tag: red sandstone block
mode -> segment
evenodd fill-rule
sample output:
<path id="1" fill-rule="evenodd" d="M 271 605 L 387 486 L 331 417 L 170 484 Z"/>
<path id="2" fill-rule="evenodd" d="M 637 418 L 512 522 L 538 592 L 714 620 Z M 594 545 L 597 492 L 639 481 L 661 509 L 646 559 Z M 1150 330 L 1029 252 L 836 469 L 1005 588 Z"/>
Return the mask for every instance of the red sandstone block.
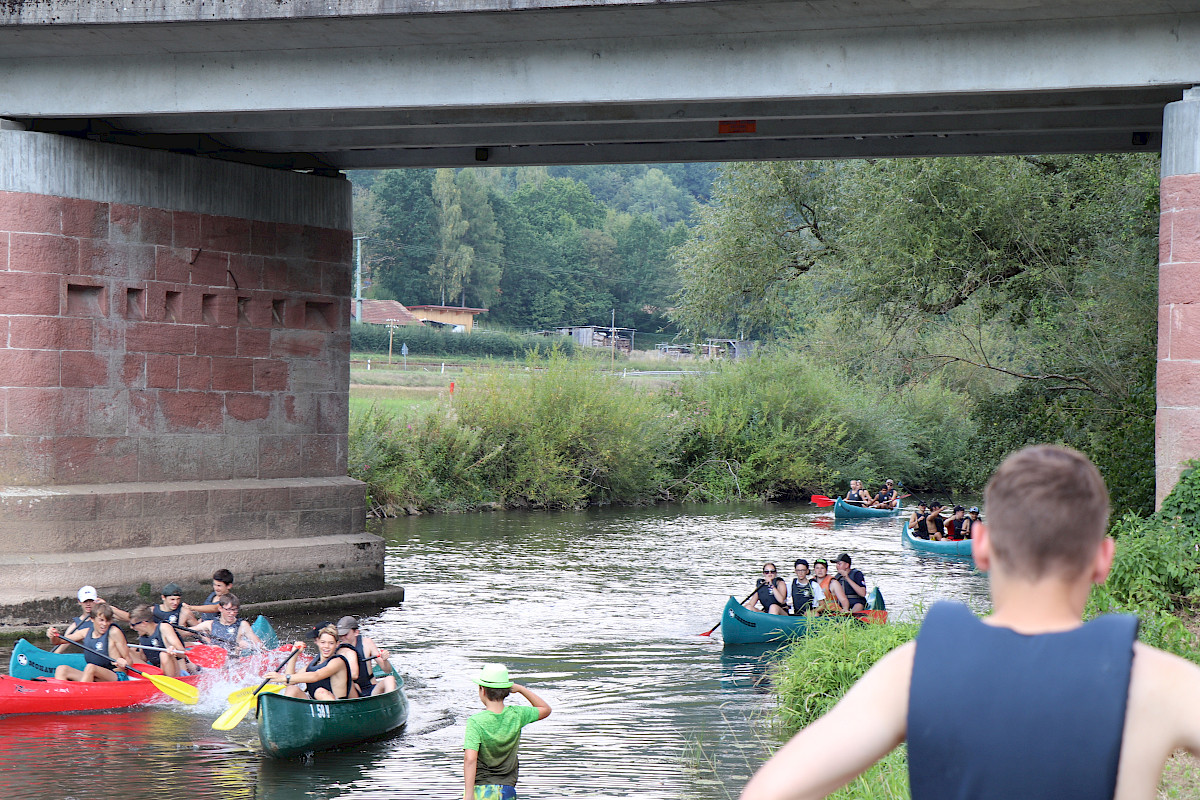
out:
<path id="1" fill-rule="evenodd" d="M 229 258 L 227 253 L 219 252 L 213 250 L 201 249 L 191 266 L 191 283 L 196 286 L 205 287 L 219 287 L 229 285 Z"/>
<path id="2" fill-rule="evenodd" d="M 200 215 L 193 212 L 174 211 L 173 216 L 173 247 L 178 248 L 188 248 L 195 249 L 201 247 L 200 220 Z"/>
<path id="3" fill-rule="evenodd" d="M 1167 360 L 1158 362 L 1157 369 L 1157 390 L 1159 407 L 1168 406 L 1194 408 L 1200 407 L 1200 362 Z"/>
<path id="4" fill-rule="evenodd" d="M 245 358 L 213 358 L 212 363 L 212 388 L 219 391 L 242 392 L 248 392 L 254 390 L 254 360 Z"/>
<path id="5" fill-rule="evenodd" d="M 242 328 L 237 330 L 237 355 L 242 357 L 261 358 L 269 356 L 271 343 L 271 331 L 263 329 L 254 330 Z"/>
<path id="6" fill-rule="evenodd" d="M 268 287 L 278 291 L 285 290 L 290 294 L 298 293 L 309 294 L 320 294 L 322 284 L 322 263 L 305 259 L 288 259 L 289 268 L 287 282 L 283 287 Z"/>
<path id="7" fill-rule="evenodd" d="M 201 355 L 216 356 L 233 356 L 237 354 L 238 330 L 234 327 L 206 327 L 200 331 L 197 340 L 197 353 Z"/>
<path id="8" fill-rule="evenodd" d="M 258 473 L 258 441 L 256 436 L 238 435 L 207 435 L 202 437 L 203 443 L 203 456 L 202 477 L 206 480 L 237 478 L 256 478 Z"/>
<path id="9" fill-rule="evenodd" d="M 1159 463 L 1163 465 L 1172 466 L 1186 460 L 1200 457 L 1200 408 L 1181 409 L 1164 408 L 1159 410 L 1156 419 L 1156 456 Z"/>
<path id="10" fill-rule="evenodd" d="M 11 309 L 19 309 L 22 314 L 57 316 L 60 312 L 60 277 L 53 275 L 10 272 L 0 273 L 0 308 Z"/>
<path id="11" fill-rule="evenodd" d="M 239 292 L 238 316 L 240 329 L 244 331 L 247 327 L 260 329 L 270 329 L 273 325 L 273 314 L 270 294 L 262 292 Z"/>
<path id="12" fill-rule="evenodd" d="M 303 254 L 306 259 L 325 262 L 343 262 L 349 260 L 350 243 L 352 236 L 351 232 L 309 226 L 305 226 L 302 235 L 304 249 Z"/>
<path id="13" fill-rule="evenodd" d="M 146 379 L 146 387 L 152 389 L 178 389 L 179 371 L 179 357 L 170 355 L 152 353 L 145 355 Z"/>
<path id="14" fill-rule="evenodd" d="M 352 295 L 353 269 L 349 264 L 322 264 L 321 269 L 321 294 L 344 298 Z"/>
<path id="15" fill-rule="evenodd" d="M 1157 333 L 1157 360 L 1163 360 L 1169 358 L 1170 348 L 1170 334 L 1172 322 L 1172 310 L 1170 305 L 1158 305 Z"/>
<path id="16" fill-rule="evenodd" d="M 1159 304 L 1164 305 L 1183 303 L 1200 303 L 1200 263 L 1182 263 L 1160 264 L 1159 271 Z"/>
<path id="17" fill-rule="evenodd" d="M 230 290 L 214 289 L 201 292 L 202 298 L 202 322 L 206 327 L 201 337 L 208 336 L 212 332 L 228 329 L 232 334 L 232 330 L 238 323 L 238 295 Z M 231 337 L 230 341 L 231 347 L 234 342 Z"/>
<path id="18" fill-rule="evenodd" d="M 79 239 L 53 235 L 14 233 L 10 235 L 9 268 L 13 271 L 64 274 L 76 274 L 79 270 L 78 258 L 79 248 Z"/>
<path id="19" fill-rule="evenodd" d="M 286 362 L 275 360 L 261 359 L 254 362 L 254 390 L 260 392 L 272 392 L 285 391 L 288 387 L 288 376 L 289 370 Z"/>
<path id="20" fill-rule="evenodd" d="M 176 432 L 219 432 L 222 428 L 224 404 L 222 394 L 211 392 L 188 391 L 173 392 L 164 390 L 159 392 L 158 399 L 159 407 L 168 430 Z"/>
<path id="21" fill-rule="evenodd" d="M 0 482 L 9 485 L 40 485 L 52 483 L 54 479 L 53 438 L 37 437 L 6 436 L 0 438 Z"/>
<path id="22" fill-rule="evenodd" d="M 62 394 L 59 389 L 12 388 L 7 390 L 7 431 L 9 435 L 52 436 L 58 432 L 58 422 L 61 415 Z"/>
<path id="23" fill-rule="evenodd" d="M 243 489 L 240 493 L 240 507 L 243 512 L 279 511 L 292 511 L 289 487 L 271 487 L 259 489 Z"/>
<path id="24" fill-rule="evenodd" d="M 208 391 L 212 387 L 213 379 L 212 359 L 207 357 L 189 356 L 182 356 L 179 360 L 179 389 L 184 390 Z"/>
<path id="25" fill-rule="evenodd" d="M 1200 261 L 1200 209 L 1194 210 L 1177 211 L 1172 214 L 1172 225 L 1170 259 L 1171 263 Z"/>
<path id="26" fill-rule="evenodd" d="M 262 479 L 298 477 L 302 475 L 301 459 L 302 437 L 294 436 L 259 436 L 258 477 Z"/>
<path id="27" fill-rule="evenodd" d="M 8 269 L 9 259 L 10 234 L 7 232 L 0 232 L 0 271 Z"/>
<path id="28" fill-rule="evenodd" d="M 77 272 L 83 275 L 93 277 L 112 277 L 137 281 L 151 280 L 155 277 L 156 255 L 154 246 L 132 242 L 116 242 L 100 240 L 80 240 L 78 264 Z"/>
<path id="29" fill-rule="evenodd" d="M 154 390 L 139 390 L 131 388 L 129 392 L 129 435 L 134 436 L 156 433 L 161 427 L 158 423 L 158 392 Z"/>
<path id="30" fill-rule="evenodd" d="M 138 206 L 114 203 L 110 207 L 110 219 L 109 240 L 113 242 L 141 242 L 140 217 L 140 210 Z"/>
<path id="31" fill-rule="evenodd" d="M 129 324 L 126 334 L 126 348 L 129 352 L 194 354 L 196 350 L 196 326 L 179 324 L 147 322 Z"/>
<path id="32" fill-rule="evenodd" d="M 158 281 L 184 284 L 190 282 L 191 261 L 196 255 L 196 250 L 162 247 L 155 247 L 155 266 L 154 279 Z"/>
<path id="33" fill-rule="evenodd" d="M 346 471 L 344 457 L 339 457 L 340 449 L 340 437 L 333 435 L 304 435 L 302 439 L 302 474 L 306 477 L 321 477 L 339 475 L 344 475 Z"/>
<path id="34" fill-rule="evenodd" d="M 125 319 L 98 318 L 92 320 L 94 327 L 94 349 L 98 352 L 125 351 Z"/>
<path id="35" fill-rule="evenodd" d="M 109 366 L 108 357 L 89 351 L 68 350 L 61 353 L 61 385 L 65 387 L 91 388 L 109 386 L 108 370 Z"/>
<path id="36" fill-rule="evenodd" d="M 1172 213 L 1168 212 L 1164 212 L 1160 214 L 1159 237 L 1159 265 L 1169 263 L 1171 259 L 1171 241 L 1174 217 Z"/>
<path id="37" fill-rule="evenodd" d="M 276 329 L 271 332 L 271 355 L 278 358 L 295 357 L 315 357 L 323 354 L 327 339 L 327 334 L 321 331 L 317 331 L 286 329 Z"/>
<path id="38" fill-rule="evenodd" d="M 0 192 L 0 229 L 12 232 L 44 233 L 57 234 L 62 233 L 62 198 L 35 194 L 15 192 Z"/>
<path id="39" fill-rule="evenodd" d="M 269 291 L 282 292 L 288 290 L 290 277 L 290 269 L 288 260 L 284 258 L 268 258 L 263 258 L 262 288 Z"/>
<path id="40" fill-rule="evenodd" d="M 92 410 L 91 401 L 92 390 L 84 388 L 62 388 L 60 392 L 61 402 L 57 426 L 58 434 L 94 436 L 98 435 L 94 425 L 95 421 L 91 415 Z M 123 428 L 115 434 L 110 431 L 103 435 L 125 435 Z"/>
<path id="41" fill-rule="evenodd" d="M 109 233 L 109 204 L 90 200 L 67 198 L 62 200 L 62 235 L 84 238 L 107 238 Z"/>
<path id="42" fill-rule="evenodd" d="M 137 473 L 137 441 L 124 437 L 58 437 L 53 441 L 55 481 L 59 483 L 92 483 L 122 481 Z"/>
<path id="43" fill-rule="evenodd" d="M 66 400 L 70 403 L 73 393 L 77 392 L 87 395 L 88 400 L 85 424 L 81 431 L 93 436 L 123 436 L 128 434 L 131 403 L 128 389 L 123 386 L 106 387 L 89 390 L 64 389 Z"/>
<path id="44" fill-rule="evenodd" d="M 1195 367 L 1200 372 L 1200 303 L 1192 304 L 1176 304 L 1172 310 L 1168 357 L 1173 360 L 1191 360 L 1196 362 Z M 1196 397 L 1193 405 L 1200 406 L 1200 397 Z"/>
<path id="45" fill-rule="evenodd" d="M 60 355 L 58 351 L 38 350 L 0 350 L 0 386 L 15 387 L 55 387 L 59 385 L 60 373 L 59 363 Z"/>
<path id="46" fill-rule="evenodd" d="M 305 226 L 279 223 L 276 227 L 276 255 L 283 258 L 303 257 L 305 245 L 304 236 Z"/>
<path id="47" fill-rule="evenodd" d="M 8 347 L 22 349 L 54 349 L 93 350 L 93 327 L 94 323 L 93 319 L 43 316 L 13 316 L 8 319 Z"/>
<path id="48" fill-rule="evenodd" d="M 145 388 L 145 367 L 146 357 L 143 353 L 123 354 L 120 375 L 121 385 L 134 389 Z"/>
<path id="49" fill-rule="evenodd" d="M 228 416 L 238 421 L 247 422 L 267 419 L 270 413 L 271 401 L 270 395 L 239 392 L 231 392 L 225 395 L 225 409 Z"/>
<path id="50" fill-rule="evenodd" d="M 251 241 L 249 253 L 260 256 L 274 256 L 276 251 L 277 231 L 277 223 L 255 220 L 251 220 Z"/>
<path id="51" fill-rule="evenodd" d="M 1163 211 L 1172 210 L 1200 209 L 1200 175 L 1193 174 L 1172 176 L 1163 179 L 1160 186 L 1160 206 Z"/>
<path id="52" fill-rule="evenodd" d="M 173 212 L 159 208 L 141 207 L 140 212 L 140 241 L 144 243 L 169 247 L 173 245 L 174 236 Z"/>
<path id="53" fill-rule="evenodd" d="M 207 250 L 244 253 L 250 252 L 251 230 L 250 221 L 244 218 L 209 215 L 202 215 L 200 221 L 201 247 Z"/>
<path id="54" fill-rule="evenodd" d="M 323 434 L 345 435 L 348 430 L 349 408 L 349 398 L 347 394 L 334 392 L 316 394 L 317 408 L 317 423 L 316 432 Z"/>
<path id="55" fill-rule="evenodd" d="M 208 498 L 210 493 L 205 490 L 183 490 L 160 493 L 155 496 L 155 510 L 157 514 L 166 517 L 182 517 L 202 515 L 207 514 L 209 510 Z"/>
<path id="56" fill-rule="evenodd" d="M 230 253 L 229 258 L 229 271 L 232 276 L 232 285 L 238 290 L 256 290 L 262 287 L 264 263 L 267 259 L 261 256 Z"/>

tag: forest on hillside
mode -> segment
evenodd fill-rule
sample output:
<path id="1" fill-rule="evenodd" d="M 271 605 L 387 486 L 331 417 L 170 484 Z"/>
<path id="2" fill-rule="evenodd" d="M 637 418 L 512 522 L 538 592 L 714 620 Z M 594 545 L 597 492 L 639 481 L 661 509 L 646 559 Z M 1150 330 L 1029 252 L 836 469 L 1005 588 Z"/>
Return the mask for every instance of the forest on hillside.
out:
<path id="1" fill-rule="evenodd" d="M 670 252 L 687 238 L 687 224 L 697 204 L 707 202 L 718 167 L 707 164 L 582 167 L 403 170 L 352 173 L 356 235 L 365 236 L 364 264 L 372 286 L 365 296 L 398 300 L 406 305 L 443 304 L 487 308 L 486 324 L 526 330 L 569 324 L 610 324 L 615 311 L 617 325 L 649 332 L 672 328 L 666 311 L 678 288 Z"/>

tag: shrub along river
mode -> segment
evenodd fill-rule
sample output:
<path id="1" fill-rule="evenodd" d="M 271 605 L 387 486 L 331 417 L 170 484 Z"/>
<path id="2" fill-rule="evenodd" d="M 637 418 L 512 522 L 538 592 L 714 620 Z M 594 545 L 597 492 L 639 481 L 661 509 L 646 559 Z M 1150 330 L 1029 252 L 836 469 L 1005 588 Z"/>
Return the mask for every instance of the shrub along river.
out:
<path id="1" fill-rule="evenodd" d="M 719 631 L 710 638 L 697 636 L 717 622 L 728 595 L 746 596 L 767 559 L 790 578 L 792 560 L 851 553 L 871 584 L 880 586 L 892 614 L 911 618 L 936 598 L 955 597 L 982 611 L 987 605 L 985 580 L 965 562 L 918 555 L 902 547 L 896 519 L 835 523 L 827 512 L 801 507 L 752 505 L 425 516 L 388 521 L 378 531 L 388 540 L 387 581 L 407 587 L 403 607 L 364 610 L 363 630 L 387 649 L 406 680 L 412 711 L 407 729 L 397 737 L 346 752 L 319 754 L 306 761 L 276 762 L 256 754 L 257 734 L 252 717 L 227 734 L 210 730 L 232 684 L 207 693 L 199 706 L 163 705 L 125 713 L 0 718 L 0 797 L 13 798 L 177 797 L 182 798 L 461 798 L 462 738 L 466 717 L 480 709 L 472 676 L 484 661 L 500 661 L 553 706 L 553 716 L 524 730 L 519 791 L 522 798 L 625 798 L 719 800 L 735 796 L 770 746 L 768 653 L 723 651 Z M 295 635 L 321 619 L 274 619 L 281 633 Z"/>

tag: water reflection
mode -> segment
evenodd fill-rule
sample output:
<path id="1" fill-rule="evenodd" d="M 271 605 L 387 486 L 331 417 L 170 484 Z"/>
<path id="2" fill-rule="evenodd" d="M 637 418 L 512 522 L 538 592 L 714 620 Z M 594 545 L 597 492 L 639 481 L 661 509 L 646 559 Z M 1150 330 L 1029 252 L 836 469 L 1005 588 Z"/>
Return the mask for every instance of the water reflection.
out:
<path id="1" fill-rule="evenodd" d="M 883 593 L 894 618 L 910 615 L 938 597 L 957 597 L 982 610 L 986 602 L 983 579 L 965 563 L 916 554 L 902 547 L 896 519 L 838 522 L 809 508 L 755 506 L 674 508 L 540 514 L 502 513 L 411 518 L 391 521 L 379 531 L 387 541 L 387 580 L 407 587 L 404 607 L 363 610 L 363 630 L 388 649 L 405 680 L 411 704 L 410 724 L 399 737 L 346 752 L 320 754 L 308 761 L 276 762 L 258 756 L 255 724 L 249 720 L 227 735 L 208 727 L 225 706 L 219 700 L 188 710 L 174 704 L 130 713 L 0 719 L 0 792 L 9 797 L 109 798 L 117 795 L 177 793 L 192 798 L 460 798 L 464 719 L 480 709 L 471 676 L 482 661 L 500 660 L 555 707 L 552 717 L 527 729 L 522 750 L 521 787 L 524 796 L 717 800 L 734 795 L 768 750 L 771 647 L 722 648 L 719 629 L 712 637 L 698 637 L 718 620 L 727 597 L 748 594 L 766 559 L 788 567 L 796 557 L 833 559 L 844 550 Z M 275 621 L 293 635 L 318 621 L 307 617 Z"/>

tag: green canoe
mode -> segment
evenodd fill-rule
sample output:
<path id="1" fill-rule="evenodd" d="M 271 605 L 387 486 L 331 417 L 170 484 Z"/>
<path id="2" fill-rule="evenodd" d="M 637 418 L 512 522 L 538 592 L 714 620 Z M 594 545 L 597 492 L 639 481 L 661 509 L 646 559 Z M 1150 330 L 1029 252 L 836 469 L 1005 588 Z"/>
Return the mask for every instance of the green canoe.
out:
<path id="1" fill-rule="evenodd" d="M 400 676 L 393 670 L 392 675 L 396 678 L 397 690 L 378 695 L 345 700 L 321 701 L 266 693 L 258 695 L 258 727 L 260 741 L 265 754 L 279 758 L 286 758 L 384 737 L 405 725 L 408 714 L 408 703 Z"/>

